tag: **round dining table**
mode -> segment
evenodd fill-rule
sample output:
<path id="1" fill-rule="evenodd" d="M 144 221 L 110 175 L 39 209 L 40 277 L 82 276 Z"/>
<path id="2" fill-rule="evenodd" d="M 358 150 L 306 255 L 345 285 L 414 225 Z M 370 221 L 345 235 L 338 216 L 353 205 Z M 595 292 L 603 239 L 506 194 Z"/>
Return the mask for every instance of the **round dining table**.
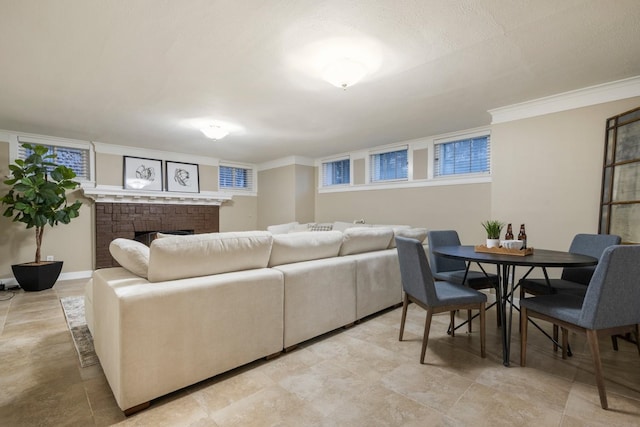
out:
<path id="1" fill-rule="evenodd" d="M 515 267 L 530 267 L 530 271 L 534 268 L 538 267 L 543 269 L 544 276 L 548 280 L 547 268 L 583 267 L 597 265 L 598 259 L 590 256 L 554 250 L 532 249 L 532 253 L 527 255 L 478 252 L 475 246 L 467 245 L 444 246 L 434 250 L 434 254 L 445 257 L 467 261 L 467 272 L 471 263 L 493 264 L 497 266 L 498 284 L 497 296 L 500 300 L 497 305 L 502 327 L 503 364 L 508 367 L 510 363 L 510 347 L 512 323 L 513 299 L 515 284 Z M 510 303 L 509 320 L 508 324 L 506 313 L 507 303 Z"/>

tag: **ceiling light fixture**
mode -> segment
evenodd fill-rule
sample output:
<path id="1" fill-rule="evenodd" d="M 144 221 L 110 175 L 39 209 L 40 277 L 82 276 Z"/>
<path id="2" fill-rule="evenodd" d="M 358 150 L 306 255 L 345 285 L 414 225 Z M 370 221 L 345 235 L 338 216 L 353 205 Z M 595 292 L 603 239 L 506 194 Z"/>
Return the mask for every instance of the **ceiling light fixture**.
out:
<path id="1" fill-rule="evenodd" d="M 367 70 L 363 64 L 349 58 L 342 58 L 328 65 L 323 74 L 323 79 L 337 87 L 345 89 L 353 85 L 362 79 L 367 74 Z"/>
<path id="2" fill-rule="evenodd" d="M 200 129 L 203 134 L 208 138 L 215 140 L 219 140 L 223 138 L 229 134 L 229 131 L 217 125 L 212 124 L 207 126 Z"/>

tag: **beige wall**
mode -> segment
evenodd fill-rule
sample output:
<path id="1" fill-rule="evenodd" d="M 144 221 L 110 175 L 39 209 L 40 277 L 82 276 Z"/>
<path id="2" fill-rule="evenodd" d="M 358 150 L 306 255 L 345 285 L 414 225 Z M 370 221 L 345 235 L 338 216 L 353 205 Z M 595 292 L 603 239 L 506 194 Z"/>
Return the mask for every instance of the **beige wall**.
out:
<path id="1" fill-rule="evenodd" d="M 235 231 L 248 231 L 258 229 L 258 198 L 254 196 L 235 196 L 234 194 L 232 201 L 223 203 L 219 211 L 219 228 L 220 232 Z"/>
<path id="2" fill-rule="evenodd" d="M 257 172 L 259 185 L 258 190 L 258 228 L 263 230 L 270 225 L 290 222 L 295 221 L 295 165 L 289 165 L 289 166 L 274 168 Z"/>
<path id="3" fill-rule="evenodd" d="M 96 161 L 96 169 L 95 174 L 97 183 L 101 185 L 118 186 L 123 186 L 123 156 L 103 153 L 96 153 L 95 157 Z"/>
<path id="4" fill-rule="evenodd" d="M 366 223 L 379 224 L 404 224 L 431 229 L 457 229 L 463 243 L 472 244 L 484 238 L 480 223 L 491 216 L 491 184 L 471 184 L 469 185 L 459 185 L 342 192 L 318 194 L 316 201 L 316 222 L 344 221 L 351 222 L 358 219 L 364 219 Z"/>
<path id="5" fill-rule="evenodd" d="M 295 221 L 303 223 L 313 222 L 315 217 L 315 210 L 316 168 L 311 166 L 295 165 Z"/>
<path id="6" fill-rule="evenodd" d="M 493 184 L 491 197 L 492 217 L 514 224 L 514 233 L 521 223 L 525 223 L 529 245 L 566 251 L 575 233 L 598 233 L 598 224 L 606 119 L 640 105 L 640 97 L 573 110 L 495 125 L 492 129 Z"/>
<path id="7" fill-rule="evenodd" d="M 258 229 L 266 229 L 267 226 L 295 221 L 302 223 L 314 221 L 315 213 L 315 205 L 316 171 L 315 167 L 300 165 L 288 165 L 258 172 L 259 187 L 258 198 Z"/>

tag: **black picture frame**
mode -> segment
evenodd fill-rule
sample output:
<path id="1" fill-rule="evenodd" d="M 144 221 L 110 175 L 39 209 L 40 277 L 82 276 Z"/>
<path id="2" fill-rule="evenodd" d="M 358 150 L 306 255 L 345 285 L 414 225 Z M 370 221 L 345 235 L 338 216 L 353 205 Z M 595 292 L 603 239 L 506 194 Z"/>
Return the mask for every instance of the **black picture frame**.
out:
<path id="1" fill-rule="evenodd" d="M 163 191 L 163 179 L 162 162 L 161 160 L 128 156 L 123 156 L 123 185 L 124 189 L 143 191 Z"/>
<path id="2" fill-rule="evenodd" d="M 199 168 L 198 164 L 185 163 L 170 161 L 165 161 L 165 186 L 166 190 L 172 192 L 195 193 L 199 193 Z"/>

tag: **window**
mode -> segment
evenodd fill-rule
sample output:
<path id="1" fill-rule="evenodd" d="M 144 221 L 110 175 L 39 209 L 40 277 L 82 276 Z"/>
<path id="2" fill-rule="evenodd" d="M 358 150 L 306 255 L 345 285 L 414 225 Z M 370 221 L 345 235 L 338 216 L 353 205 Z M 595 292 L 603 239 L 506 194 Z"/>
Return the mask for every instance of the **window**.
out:
<path id="1" fill-rule="evenodd" d="M 395 180 L 406 180 L 408 176 L 408 149 L 404 149 L 395 151 L 372 154 L 370 157 L 370 181 L 375 182 Z"/>
<path id="2" fill-rule="evenodd" d="M 434 177 L 463 174 L 486 173 L 490 172 L 490 135 L 475 137 L 435 144 L 434 147 Z"/>
<path id="3" fill-rule="evenodd" d="M 31 143 L 33 144 L 42 145 L 48 148 L 48 154 L 54 154 L 58 157 L 55 158 L 55 163 L 67 166 L 75 172 L 77 180 L 88 181 L 90 180 L 90 150 L 83 148 L 76 148 L 53 145 L 38 143 Z M 25 160 L 34 151 L 25 149 L 22 145 L 19 145 L 18 152 L 18 158 Z"/>
<path id="4" fill-rule="evenodd" d="M 219 165 L 219 189 L 240 190 L 253 190 L 253 170 L 248 168 L 228 166 Z"/>
<path id="5" fill-rule="evenodd" d="M 322 186 L 344 185 L 350 183 L 350 158 L 327 162 L 322 163 Z"/>

